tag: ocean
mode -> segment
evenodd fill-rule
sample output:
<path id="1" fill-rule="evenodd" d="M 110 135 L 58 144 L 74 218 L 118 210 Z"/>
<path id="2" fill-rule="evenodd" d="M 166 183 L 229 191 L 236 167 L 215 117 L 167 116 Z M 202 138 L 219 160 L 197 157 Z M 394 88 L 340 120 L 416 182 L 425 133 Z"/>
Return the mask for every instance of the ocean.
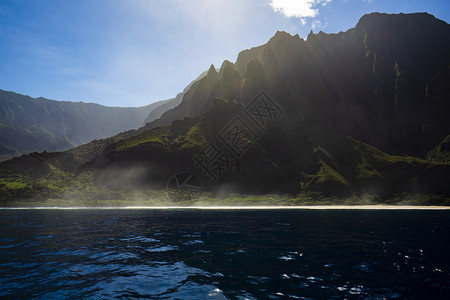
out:
<path id="1" fill-rule="evenodd" d="M 67 299 L 333 299 L 441 299 L 450 296 L 450 210 L 380 210 L 238 209 L 0 209 L 0 298 Z"/>

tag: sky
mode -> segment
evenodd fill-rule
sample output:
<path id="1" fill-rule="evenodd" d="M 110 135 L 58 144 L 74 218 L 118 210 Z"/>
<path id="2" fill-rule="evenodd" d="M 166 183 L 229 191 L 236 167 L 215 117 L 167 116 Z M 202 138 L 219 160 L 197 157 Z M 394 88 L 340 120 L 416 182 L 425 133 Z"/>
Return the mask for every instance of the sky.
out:
<path id="1" fill-rule="evenodd" d="M 450 24 L 450 0 L 227 0 L 0 0 L 0 89 L 36 97 L 43 97 L 56 100 L 92 102 L 110 106 L 141 106 L 173 97 L 213 63 L 218 69 L 225 59 L 235 62 L 240 51 L 266 43 L 279 29 L 306 38 L 310 31 L 335 33 L 353 28 L 363 14 L 374 12 L 397 13 L 428 12 Z"/>

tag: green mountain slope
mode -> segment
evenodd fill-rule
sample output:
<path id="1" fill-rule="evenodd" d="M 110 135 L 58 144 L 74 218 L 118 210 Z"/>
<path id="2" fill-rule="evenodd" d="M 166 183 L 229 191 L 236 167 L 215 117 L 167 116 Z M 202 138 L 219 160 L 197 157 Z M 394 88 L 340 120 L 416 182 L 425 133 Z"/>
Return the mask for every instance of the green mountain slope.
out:
<path id="1" fill-rule="evenodd" d="M 276 193 L 280 194 L 319 193 L 327 197 L 349 197 L 354 194 L 375 196 L 380 202 L 399 197 L 403 194 L 434 195 L 440 200 L 426 200 L 424 204 L 448 203 L 450 171 L 446 153 L 450 130 L 449 107 L 450 25 L 427 14 L 389 15 L 377 13 L 363 16 L 355 28 L 337 34 L 311 33 L 306 40 L 279 31 L 264 45 L 241 52 L 235 64 L 226 60 L 218 71 L 212 66 L 205 76 L 193 84 L 185 93 L 180 104 L 140 129 L 124 132 L 108 139 L 96 141 L 61 153 L 37 153 L 0 163 L 0 171 L 3 177 L 3 193 L 7 199 L 29 198 L 45 195 L 59 197 L 79 182 L 90 182 L 89 188 L 109 193 L 154 190 L 163 190 L 175 174 L 190 173 L 197 177 L 204 189 L 218 195 L 230 193 Z"/>
<path id="2" fill-rule="evenodd" d="M 0 157 L 6 158 L 21 153 L 29 153 L 35 151 L 54 151 L 63 150 L 98 139 L 114 135 L 120 132 L 140 127 L 150 111 L 164 103 L 157 102 L 144 107 L 132 108 L 109 107 L 88 103 L 79 103 L 49 100 L 44 98 L 34 98 L 0 90 L 0 143 L 5 147 L 0 148 Z"/>

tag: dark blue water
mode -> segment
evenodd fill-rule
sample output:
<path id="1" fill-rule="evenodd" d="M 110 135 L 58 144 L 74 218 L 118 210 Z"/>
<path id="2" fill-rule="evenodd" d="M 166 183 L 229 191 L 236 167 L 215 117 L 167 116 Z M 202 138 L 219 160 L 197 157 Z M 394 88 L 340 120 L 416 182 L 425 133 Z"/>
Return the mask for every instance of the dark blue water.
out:
<path id="1" fill-rule="evenodd" d="M 439 299 L 450 295 L 450 211 L 309 210 L 21 210 L 0 210 L 0 297 L 56 299 L 67 298 L 80 299 L 131 298 L 164 299 L 321 299 L 328 298 L 385 299 Z"/>

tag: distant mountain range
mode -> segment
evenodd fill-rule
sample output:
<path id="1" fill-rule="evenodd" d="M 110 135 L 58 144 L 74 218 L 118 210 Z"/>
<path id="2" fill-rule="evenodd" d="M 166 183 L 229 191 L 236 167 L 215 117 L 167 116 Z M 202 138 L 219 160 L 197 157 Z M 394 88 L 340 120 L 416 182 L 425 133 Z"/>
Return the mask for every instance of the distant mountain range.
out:
<path id="1" fill-rule="evenodd" d="M 34 154 L 0 164 L 0 170 L 9 174 L 20 173 L 33 178 L 46 178 L 56 170 L 77 176 L 91 172 L 95 186 L 113 190 L 128 190 L 148 188 L 162 189 L 173 176 L 182 172 L 192 174 L 200 179 L 203 188 L 217 194 L 224 192 L 267 193 L 299 193 L 305 191 L 314 191 L 343 198 L 352 194 L 375 194 L 385 198 L 406 192 L 450 196 L 450 147 L 450 25 L 426 13 L 392 15 L 373 13 L 362 17 L 355 28 L 335 34 L 309 33 L 307 40 L 279 31 L 266 44 L 241 52 L 235 63 L 224 61 L 219 71 L 212 66 L 204 77 L 193 83 L 184 93 L 180 103 L 164 112 L 159 118 L 148 118 L 145 126 L 101 141 L 96 141 L 62 153 Z"/>
<path id="2" fill-rule="evenodd" d="M 148 114 L 161 103 L 155 103 L 144 107 L 132 108 L 108 107 L 92 103 L 56 101 L 43 98 L 34 98 L 10 92 L 0 90 L 0 155 L 5 156 L 38 151 L 57 151 L 64 150 L 98 139 L 114 135 L 120 132 L 140 127 Z"/>
<path id="3" fill-rule="evenodd" d="M 178 105 L 185 92 L 193 83 L 206 75 L 206 71 L 186 87 L 184 92 L 179 93 L 176 98 L 158 101 L 144 107 L 109 107 L 92 103 L 60 101 L 51 100 L 44 98 L 34 98 L 7 91 L 0 90 L 0 161 L 16 156 L 33 152 L 52 151 L 62 151 L 94 140 L 112 136 L 121 132 L 139 128 L 147 122 L 157 119 L 166 111 Z"/>

